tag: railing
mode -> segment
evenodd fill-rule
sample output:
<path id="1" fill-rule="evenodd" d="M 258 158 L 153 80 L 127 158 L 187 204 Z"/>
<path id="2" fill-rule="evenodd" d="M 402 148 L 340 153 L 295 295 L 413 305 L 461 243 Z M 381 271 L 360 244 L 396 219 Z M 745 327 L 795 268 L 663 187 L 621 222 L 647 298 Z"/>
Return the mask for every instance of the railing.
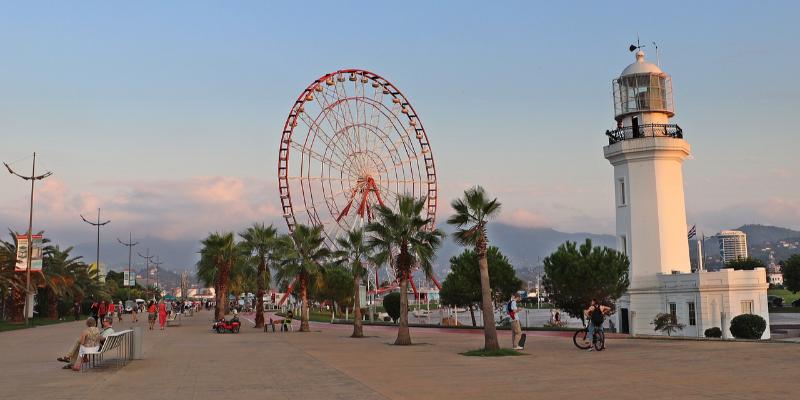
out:
<path id="1" fill-rule="evenodd" d="M 642 124 L 644 125 L 622 127 L 614 130 L 607 130 L 605 134 L 609 139 L 609 144 L 613 144 L 621 141 L 647 137 L 662 137 L 683 138 L 683 133 L 681 128 L 675 124 Z"/>

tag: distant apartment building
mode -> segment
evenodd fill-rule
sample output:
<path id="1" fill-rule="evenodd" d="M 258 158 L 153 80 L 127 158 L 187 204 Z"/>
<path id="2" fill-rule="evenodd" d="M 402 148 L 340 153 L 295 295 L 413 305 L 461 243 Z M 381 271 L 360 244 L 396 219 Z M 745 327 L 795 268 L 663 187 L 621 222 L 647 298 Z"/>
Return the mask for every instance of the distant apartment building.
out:
<path id="1" fill-rule="evenodd" d="M 744 232 L 732 230 L 723 230 L 717 235 L 719 243 L 720 253 L 723 263 L 727 263 L 733 260 L 748 258 L 747 238 Z"/>

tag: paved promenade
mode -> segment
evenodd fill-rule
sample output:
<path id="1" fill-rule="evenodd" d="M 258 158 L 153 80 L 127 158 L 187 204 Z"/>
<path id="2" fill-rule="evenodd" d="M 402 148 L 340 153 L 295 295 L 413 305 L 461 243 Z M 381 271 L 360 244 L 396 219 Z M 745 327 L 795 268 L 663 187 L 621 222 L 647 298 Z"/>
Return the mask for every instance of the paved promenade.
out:
<path id="1" fill-rule="evenodd" d="M 797 378 L 800 344 L 702 342 L 624 339 L 608 340 L 608 351 L 593 353 L 578 351 L 567 337 L 550 334 L 528 336 L 527 356 L 498 358 L 463 357 L 457 353 L 482 346 L 481 332 L 414 329 L 411 333 L 416 345 L 408 347 L 391 346 L 395 329 L 387 327 L 366 327 L 367 339 L 349 339 L 351 327 L 342 325 L 312 324 L 312 333 L 268 333 L 250 328 L 247 320 L 240 335 L 211 333 L 211 312 L 202 312 L 165 331 L 145 330 L 144 360 L 136 360 L 121 369 L 98 369 L 83 374 L 59 369 L 63 364 L 55 360 L 81 330 L 82 322 L 0 333 L 0 350 L 4 364 L 0 378 L 0 397 L 12 399 L 131 399 L 142 400 L 167 399 L 433 399 L 552 398 L 657 399 L 792 399 L 800 389 Z M 507 332 L 500 332 L 505 346 L 510 340 Z M 131 325 L 116 323 L 119 331 Z"/>

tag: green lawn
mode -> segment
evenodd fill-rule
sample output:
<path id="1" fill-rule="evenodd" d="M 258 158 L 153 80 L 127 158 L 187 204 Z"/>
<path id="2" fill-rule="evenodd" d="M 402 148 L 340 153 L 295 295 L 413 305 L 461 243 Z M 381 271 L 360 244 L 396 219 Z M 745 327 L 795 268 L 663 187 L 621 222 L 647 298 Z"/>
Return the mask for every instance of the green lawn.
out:
<path id="1" fill-rule="evenodd" d="M 783 289 L 768 289 L 768 295 L 778 296 L 784 298 L 784 306 L 790 306 L 792 302 L 800 298 L 800 292 L 796 293 L 791 293 L 790 291 Z"/>
<path id="2" fill-rule="evenodd" d="M 13 323 L 9 321 L 0 321 L 0 332 L 6 331 L 10 331 L 20 329 L 24 329 L 28 327 L 25 323 Z M 31 327 L 49 325 L 55 324 L 59 323 L 73 321 L 71 320 L 58 320 L 42 318 L 35 318 L 31 320 Z"/>

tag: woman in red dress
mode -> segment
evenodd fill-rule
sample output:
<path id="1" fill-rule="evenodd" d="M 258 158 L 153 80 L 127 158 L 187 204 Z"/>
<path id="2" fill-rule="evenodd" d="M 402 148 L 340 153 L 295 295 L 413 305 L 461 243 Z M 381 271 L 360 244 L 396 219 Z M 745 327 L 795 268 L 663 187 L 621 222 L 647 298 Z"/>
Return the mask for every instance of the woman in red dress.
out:
<path id="1" fill-rule="evenodd" d="M 158 318 L 161 331 L 162 330 L 164 330 L 164 326 L 165 327 L 167 314 L 166 309 L 166 305 L 163 300 L 159 300 L 158 309 Z"/>

